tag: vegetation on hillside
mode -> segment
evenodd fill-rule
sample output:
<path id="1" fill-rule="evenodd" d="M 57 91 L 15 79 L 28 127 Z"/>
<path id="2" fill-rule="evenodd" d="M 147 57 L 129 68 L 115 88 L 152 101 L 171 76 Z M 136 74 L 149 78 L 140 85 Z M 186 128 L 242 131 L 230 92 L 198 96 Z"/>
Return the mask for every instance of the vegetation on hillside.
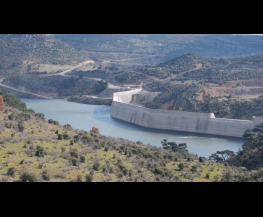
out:
<path id="1" fill-rule="evenodd" d="M 52 35 L 52 37 L 69 44 L 79 50 L 84 51 L 88 51 L 115 52 L 131 53 L 150 54 L 161 54 L 166 55 L 166 58 L 169 59 L 183 55 L 187 53 L 192 53 L 206 57 L 212 57 L 216 58 L 221 57 L 227 57 L 244 56 L 262 53 L 263 43 L 263 38 L 259 36 L 245 35 L 214 34 L 186 34 L 188 35 L 180 34 L 55 34 L 57 35 Z"/>
<path id="2" fill-rule="evenodd" d="M 252 129 L 248 130 L 244 133 L 243 137 L 246 141 L 242 147 L 244 149 L 240 150 L 236 153 L 228 150 L 223 151 L 219 151 L 211 155 L 209 159 L 214 161 L 229 165 L 230 167 L 226 173 L 222 176 L 222 181 L 227 182 L 263 182 L 263 123 Z"/>
<path id="3" fill-rule="evenodd" d="M 262 159 L 263 135 L 263 123 L 252 130 L 247 130 L 244 134 L 245 143 L 242 150 L 236 153 L 228 150 L 220 151 L 210 156 L 210 160 L 189 154 L 185 143 L 179 144 L 164 139 L 161 143 L 163 148 L 154 147 L 149 145 L 145 146 L 140 142 L 135 143 L 124 139 L 107 137 L 100 135 L 99 129 L 94 127 L 90 132 L 74 130 L 69 124 L 62 126 L 56 121 L 50 119 L 46 121 L 43 114 L 36 113 L 31 109 L 27 109 L 25 105 L 10 94 L 0 91 L 0 95 L 6 100 L 4 109 L 0 114 L 0 181 L 7 182 L 40 182 L 44 181 L 59 182 L 69 181 L 74 182 L 147 182 L 190 182 L 194 181 L 205 182 L 217 181 L 230 182 L 240 182 L 263 181 Z"/>
<path id="4" fill-rule="evenodd" d="M 211 97 L 207 90 L 202 85 L 194 84 L 180 84 L 172 87 L 168 87 L 168 90 L 164 91 L 144 106 L 154 109 L 163 109 L 172 110 L 193 112 L 210 113 L 214 113 L 217 118 L 244 119 L 251 120 L 252 116 L 256 116 L 259 117 L 263 116 L 263 97 L 259 96 L 258 98 L 250 99 L 243 99 L 242 97 L 238 97 L 229 95 Z"/>
<path id="5" fill-rule="evenodd" d="M 102 80 L 100 81 L 90 80 L 79 77 L 53 76 L 46 76 L 26 75 L 18 75 L 20 76 L 10 77 L 4 80 L 5 83 L 18 88 L 25 87 L 29 91 L 33 93 L 40 93 L 44 95 L 48 95 L 54 97 L 66 97 L 78 95 L 90 95 L 97 94 L 101 92 L 106 89 L 108 84 Z"/>
<path id="6" fill-rule="evenodd" d="M 164 181 L 220 181 L 222 176 L 230 168 L 222 164 L 209 161 L 207 159 L 188 154 L 186 144 L 178 144 L 164 140 L 162 142 L 163 148 L 142 145 L 139 141 L 136 143 L 119 138 L 106 137 L 99 134 L 99 129 L 93 128 L 90 133 L 80 130 L 75 130 L 69 125 L 61 126 L 57 121 L 51 120 L 46 121 L 41 114 L 36 114 L 33 110 L 20 107 L 20 101 L 12 97 L 14 105 L 17 109 L 11 106 L 7 102 L 4 110 L 0 116 L 0 158 L 2 159 L 0 165 L 0 181 L 27 181 L 31 182 L 36 181 L 85 181 L 89 182 L 94 181 L 145 181 L 149 182 Z"/>
<path id="7" fill-rule="evenodd" d="M 85 55 L 79 52 L 73 48 L 66 44 L 56 40 L 44 34 L 0 34 L 0 75 L 9 75 L 15 73 L 29 73 L 35 70 L 37 71 L 41 64 L 62 65 L 74 65 L 78 63 L 83 62 L 88 59 Z"/>
<path id="8" fill-rule="evenodd" d="M 233 165 L 241 167 L 245 167 L 249 170 L 257 170 L 263 167 L 263 122 L 262 124 L 257 126 L 253 129 L 248 130 L 244 133 L 243 137 L 246 141 L 242 147 L 244 149 L 241 151 L 239 151 L 237 155 L 227 160 L 230 165 Z"/>

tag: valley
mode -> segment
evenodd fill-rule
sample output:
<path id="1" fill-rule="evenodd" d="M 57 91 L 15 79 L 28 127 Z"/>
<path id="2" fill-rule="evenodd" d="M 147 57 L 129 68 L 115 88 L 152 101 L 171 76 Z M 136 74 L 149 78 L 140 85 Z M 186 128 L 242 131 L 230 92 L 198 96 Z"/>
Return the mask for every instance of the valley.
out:
<path id="1" fill-rule="evenodd" d="M 118 34 L 86 34 L 66 35 L 48 34 L 1 34 L 0 39 L 0 158 L 4 159 L 0 166 L 0 181 L 69 181 L 74 182 L 91 181 L 106 182 L 110 181 L 175 182 L 262 181 L 263 177 L 261 173 L 262 157 L 263 79 L 263 37 L 248 35 L 198 35 Z M 240 138 L 235 140 L 232 136 Z"/>

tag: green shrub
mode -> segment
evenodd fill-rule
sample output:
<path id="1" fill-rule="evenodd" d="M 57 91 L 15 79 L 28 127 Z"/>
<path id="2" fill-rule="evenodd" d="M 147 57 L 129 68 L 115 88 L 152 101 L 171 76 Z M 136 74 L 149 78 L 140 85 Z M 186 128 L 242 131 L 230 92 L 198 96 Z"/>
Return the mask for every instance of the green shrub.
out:
<path id="1" fill-rule="evenodd" d="M 45 152 L 43 147 L 42 147 L 38 145 L 36 148 L 37 149 L 35 155 L 39 157 L 44 157 Z"/>
<path id="2" fill-rule="evenodd" d="M 63 133 L 63 138 L 64 140 L 68 140 L 69 138 L 69 136 L 66 132 L 64 135 Z"/>
<path id="3" fill-rule="evenodd" d="M 59 122 L 52 119 L 49 119 L 48 122 L 49 123 L 56 125 L 59 125 Z"/>
<path id="4" fill-rule="evenodd" d="M 50 173 L 46 170 L 45 169 L 42 173 L 42 176 L 43 180 L 49 181 L 51 178 L 51 177 Z"/>
<path id="5" fill-rule="evenodd" d="M 202 163 L 206 160 L 205 159 L 204 157 L 199 157 L 199 162 Z"/>
<path id="6" fill-rule="evenodd" d="M 178 166 L 179 169 L 182 170 L 184 169 L 185 165 L 182 163 L 181 162 Z"/>
<path id="7" fill-rule="evenodd" d="M 63 138 L 62 134 L 57 134 L 58 138 L 58 140 L 63 140 Z"/>
<path id="8" fill-rule="evenodd" d="M 20 176 L 20 181 L 23 182 L 36 182 L 36 177 L 33 173 L 25 172 Z"/>
<path id="9" fill-rule="evenodd" d="M 91 175 L 87 175 L 85 176 L 86 182 L 92 182 L 93 180 L 93 176 Z"/>
<path id="10" fill-rule="evenodd" d="M 197 167 L 196 166 L 192 166 L 191 171 L 192 173 L 196 173 L 197 171 Z"/>
<path id="11" fill-rule="evenodd" d="M 78 182 L 82 182 L 82 176 L 80 175 L 78 175 L 76 181 Z"/>
<path id="12" fill-rule="evenodd" d="M 36 113 L 35 116 L 41 119 L 45 119 L 45 115 L 41 113 Z"/>
<path id="13" fill-rule="evenodd" d="M 100 164 L 97 160 L 95 163 L 94 161 L 93 168 L 95 171 L 99 171 L 100 165 Z"/>
<path id="14" fill-rule="evenodd" d="M 72 166 L 79 166 L 79 162 L 78 159 L 74 158 L 71 158 L 70 160 L 72 164 Z"/>
<path id="15" fill-rule="evenodd" d="M 13 177 L 14 177 L 16 170 L 15 168 L 9 168 L 7 174 L 8 176 Z"/>
<path id="16" fill-rule="evenodd" d="M 73 149 L 70 151 L 70 155 L 75 158 L 78 158 L 79 156 L 78 150 L 77 149 Z"/>
<path id="17" fill-rule="evenodd" d="M 84 158 L 86 157 L 82 156 L 80 158 L 80 162 L 83 163 L 84 163 L 86 159 Z"/>
<path id="18" fill-rule="evenodd" d="M 19 121 L 18 124 L 18 128 L 20 132 L 23 132 L 25 128 L 23 121 Z"/>

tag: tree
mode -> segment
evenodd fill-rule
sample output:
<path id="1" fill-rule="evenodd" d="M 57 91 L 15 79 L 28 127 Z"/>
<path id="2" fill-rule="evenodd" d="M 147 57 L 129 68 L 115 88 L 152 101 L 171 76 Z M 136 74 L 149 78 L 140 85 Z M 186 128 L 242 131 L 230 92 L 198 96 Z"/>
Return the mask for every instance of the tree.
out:
<path id="1" fill-rule="evenodd" d="M 210 156 L 209 155 L 209 160 L 215 161 L 217 162 L 221 162 L 226 160 L 230 157 L 235 156 L 234 152 L 229 150 L 225 150 L 223 151 L 218 151 Z"/>
<path id="2" fill-rule="evenodd" d="M 169 142 L 165 139 L 162 141 L 161 141 L 163 148 L 167 150 L 172 150 L 174 152 L 188 152 L 187 148 L 187 144 L 185 143 L 178 144 L 180 145 L 178 146 L 176 142 Z"/>

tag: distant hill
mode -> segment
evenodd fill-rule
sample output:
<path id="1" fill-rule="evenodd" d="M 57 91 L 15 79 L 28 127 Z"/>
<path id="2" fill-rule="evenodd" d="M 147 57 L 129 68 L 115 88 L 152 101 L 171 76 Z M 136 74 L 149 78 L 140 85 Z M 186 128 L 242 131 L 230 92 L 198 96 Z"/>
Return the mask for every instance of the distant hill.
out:
<path id="1" fill-rule="evenodd" d="M 259 78 L 263 78 L 263 56 L 262 54 L 243 57 L 229 58 L 222 58 L 218 59 L 214 58 L 205 58 L 192 54 L 186 54 L 181 56 L 160 64 L 155 67 L 147 67 L 143 69 L 144 73 L 162 79 L 171 77 L 172 80 L 183 81 L 193 80 L 198 81 L 208 82 L 217 84 L 221 84 L 225 83 L 229 81 L 234 81 L 242 79 Z"/>
<path id="2" fill-rule="evenodd" d="M 252 116 L 263 116 L 263 90 L 262 86 L 263 78 L 263 55 L 256 55 L 244 57 L 220 59 L 210 58 L 205 58 L 191 54 L 187 54 L 162 63 L 155 67 L 147 67 L 142 69 L 138 69 L 136 73 L 141 73 L 146 76 L 145 80 L 153 79 L 145 88 L 151 91 L 163 92 L 150 102 L 146 104 L 146 107 L 156 109 L 179 110 L 193 112 L 214 112 L 216 117 L 221 118 L 242 119 L 246 119 L 250 120 Z"/>
<path id="3" fill-rule="evenodd" d="M 225 57 L 237 57 L 257 54 L 261 54 L 263 49 L 263 37 L 255 35 L 241 35 L 219 34 L 143 34 L 57 34 L 52 36 L 52 37 L 68 44 L 81 51 L 90 51 L 113 52 L 135 53 L 144 54 L 158 54 L 165 55 L 167 60 L 187 53 L 192 53 L 206 57 L 212 57 L 216 58 Z"/>
<path id="4" fill-rule="evenodd" d="M 85 55 L 79 52 L 70 46 L 62 42 L 56 40 L 46 35 L 42 34 L 0 34 L 0 74 L 19 73 L 23 73 L 30 72 L 32 67 L 40 64 L 61 65 L 74 65 L 78 63 L 82 62 L 88 59 Z"/>

